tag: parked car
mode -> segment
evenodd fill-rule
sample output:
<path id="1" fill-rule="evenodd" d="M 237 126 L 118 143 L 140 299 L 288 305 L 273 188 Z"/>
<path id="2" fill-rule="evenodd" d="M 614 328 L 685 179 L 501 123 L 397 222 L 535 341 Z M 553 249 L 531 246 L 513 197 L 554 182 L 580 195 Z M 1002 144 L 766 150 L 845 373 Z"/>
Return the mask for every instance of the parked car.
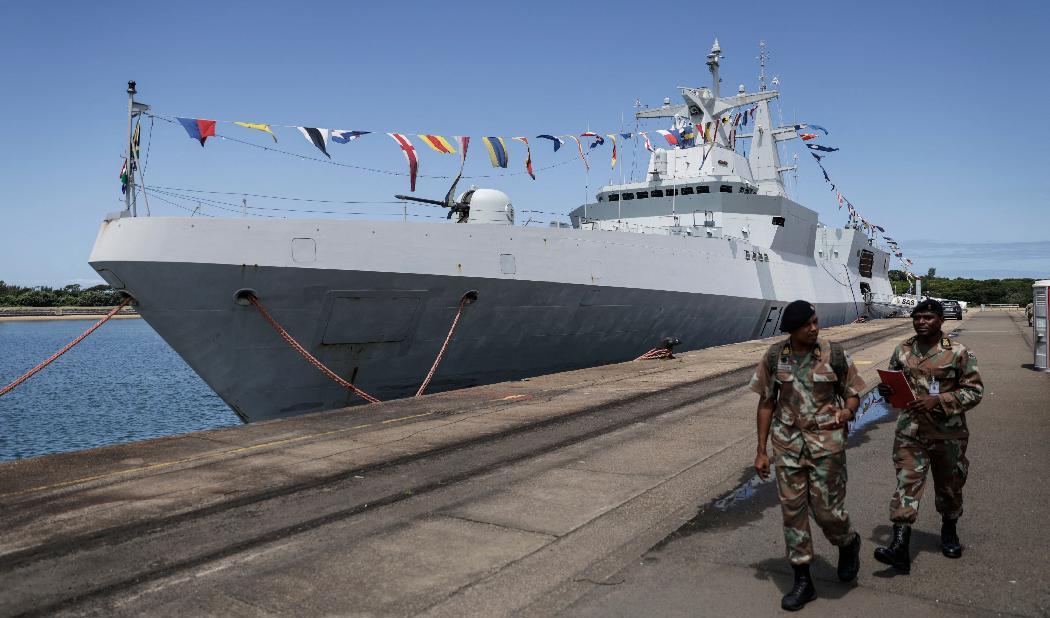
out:
<path id="1" fill-rule="evenodd" d="M 944 300 L 942 304 L 944 311 L 944 319 L 953 318 L 961 320 L 963 312 L 959 302 L 952 300 Z"/>

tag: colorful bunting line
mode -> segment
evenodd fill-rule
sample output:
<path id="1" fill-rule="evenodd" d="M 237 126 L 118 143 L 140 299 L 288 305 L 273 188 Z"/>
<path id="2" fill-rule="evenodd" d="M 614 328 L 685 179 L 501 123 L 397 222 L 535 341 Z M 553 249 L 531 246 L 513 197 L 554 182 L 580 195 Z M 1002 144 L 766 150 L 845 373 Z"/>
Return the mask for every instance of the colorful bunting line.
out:
<path id="1" fill-rule="evenodd" d="M 410 171 L 410 189 L 413 193 L 415 190 L 418 167 L 418 159 L 416 151 L 414 147 L 405 135 L 396 133 L 386 133 L 399 144 L 403 152 Z"/>
<path id="2" fill-rule="evenodd" d="M 500 168 L 507 168 L 509 163 L 507 151 L 505 143 L 502 137 L 482 137 L 487 148 L 492 166 Z"/>
<path id="3" fill-rule="evenodd" d="M 535 180 L 536 178 L 533 168 L 531 157 L 531 149 L 527 137 L 511 137 L 512 140 L 521 142 L 526 146 L 527 152 L 525 163 L 526 170 L 532 179 Z"/>
<path id="4" fill-rule="evenodd" d="M 190 137 L 199 141 L 202 147 L 204 146 L 207 138 L 215 136 L 215 130 L 216 120 L 211 120 L 177 117 L 176 119 L 184 128 Z"/>
<path id="5" fill-rule="evenodd" d="M 324 128 L 302 127 L 296 127 L 304 137 L 323 153 L 326 157 L 331 158 L 326 147 L 329 134 L 329 130 Z"/>

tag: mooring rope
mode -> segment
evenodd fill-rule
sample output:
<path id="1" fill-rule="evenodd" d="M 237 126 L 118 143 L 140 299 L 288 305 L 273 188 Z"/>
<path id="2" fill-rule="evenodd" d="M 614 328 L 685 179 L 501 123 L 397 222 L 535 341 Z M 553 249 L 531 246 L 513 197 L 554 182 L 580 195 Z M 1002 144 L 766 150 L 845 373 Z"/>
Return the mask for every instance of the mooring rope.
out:
<path id="1" fill-rule="evenodd" d="M 245 298 L 254 306 L 273 328 L 287 343 L 305 359 L 325 375 L 334 381 L 370 403 L 379 403 L 380 400 L 372 396 L 345 380 L 326 366 L 309 352 L 276 321 L 262 305 L 254 294 L 246 294 Z"/>
<path id="2" fill-rule="evenodd" d="M 122 309 L 131 302 L 131 297 L 125 297 L 118 305 L 86 331 L 42 362 L 20 377 L 0 390 L 0 397 L 5 395 L 37 373 L 68 351 L 117 314 Z"/>

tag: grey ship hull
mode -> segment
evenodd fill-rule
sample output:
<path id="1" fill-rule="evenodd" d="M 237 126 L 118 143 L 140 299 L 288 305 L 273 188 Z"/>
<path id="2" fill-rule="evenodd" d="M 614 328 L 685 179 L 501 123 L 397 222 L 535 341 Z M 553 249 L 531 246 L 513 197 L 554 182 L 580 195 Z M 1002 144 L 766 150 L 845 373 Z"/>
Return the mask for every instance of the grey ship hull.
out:
<path id="1" fill-rule="evenodd" d="M 105 280 L 134 297 L 141 315 L 242 418 L 254 422 L 361 403 L 292 350 L 253 307 L 234 302 L 238 290 L 253 289 L 267 309 L 298 341 L 338 374 L 381 400 L 411 396 L 423 380 L 446 335 L 462 294 L 476 289 L 480 300 L 466 307 L 457 332 L 428 392 L 438 391 L 632 359 L 673 336 L 688 350 L 776 334 L 782 306 L 800 296 L 815 304 L 823 324 L 841 324 L 867 313 L 861 286 L 870 285 L 875 292 L 889 291 L 884 270 L 863 282 L 853 265 L 770 248 L 761 261 L 754 259 L 755 246 L 731 239 L 681 237 L 515 226 L 361 221 L 241 220 L 148 217 L 113 219 L 103 224 L 89 262 Z M 820 242 L 844 257 L 859 254 L 865 238 L 839 229 Z"/>

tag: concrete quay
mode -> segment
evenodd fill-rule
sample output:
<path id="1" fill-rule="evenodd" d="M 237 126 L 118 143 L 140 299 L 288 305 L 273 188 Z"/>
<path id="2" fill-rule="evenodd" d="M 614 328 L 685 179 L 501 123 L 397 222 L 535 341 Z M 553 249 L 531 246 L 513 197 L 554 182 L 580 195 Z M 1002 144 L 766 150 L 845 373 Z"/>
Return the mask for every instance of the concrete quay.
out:
<path id="1" fill-rule="evenodd" d="M 776 613 L 783 587 L 789 585 L 774 487 L 752 484 L 755 397 L 744 386 L 769 339 L 685 353 L 674 360 L 625 363 L 289 419 L 0 464 L 0 615 L 337 615 L 370 616 L 723 615 Z M 913 575 L 888 579 L 869 551 L 888 536 L 886 505 L 893 484 L 890 418 L 876 420 L 853 435 L 848 505 L 865 542 L 859 585 L 839 586 L 827 561 L 817 566 L 819 599 L 806 610 L 859 616 L 906 610 L 923 616 L 953 613 L 1043 615 L 1050 609 L 1046 562 L 1050 536 L 1039 523 L 1050 494 L 1037 479 L 1050 431 L 1045 412 L 1050 378 L 1021 366 L 1032 361 L 1022 314 L 990 312 L 947 323 L 978 355 L 989 392 L 984 403 L 971 414 L 971 480 L 967 487 L 968 514 L 959 528 L 967 548 L 962 560 L 949 562 L 935 553 L 932 498 L 924 506 Z M 910 334 L 910 320 L 886 320 L 824 329 L 822 336 L 845 343 L 869 385 L 897 342 Z M 821 538 L 817 552 L 833 564 L 833 550 Z"/>

